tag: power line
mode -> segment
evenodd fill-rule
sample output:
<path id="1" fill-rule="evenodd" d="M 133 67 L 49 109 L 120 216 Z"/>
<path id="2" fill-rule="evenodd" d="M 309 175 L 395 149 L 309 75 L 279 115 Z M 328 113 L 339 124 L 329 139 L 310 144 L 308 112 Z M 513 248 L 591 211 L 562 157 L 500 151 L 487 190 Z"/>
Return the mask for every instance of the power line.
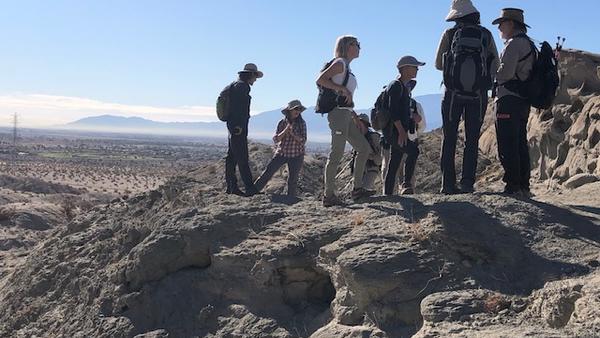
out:
<path id="1" fill-rule="evenodd" d="M 13 118 L 13 157 L 14 159 L 17 155 L 17 146 L 18 126 L 18 114 L 16 113 L 14 113 Z"/>

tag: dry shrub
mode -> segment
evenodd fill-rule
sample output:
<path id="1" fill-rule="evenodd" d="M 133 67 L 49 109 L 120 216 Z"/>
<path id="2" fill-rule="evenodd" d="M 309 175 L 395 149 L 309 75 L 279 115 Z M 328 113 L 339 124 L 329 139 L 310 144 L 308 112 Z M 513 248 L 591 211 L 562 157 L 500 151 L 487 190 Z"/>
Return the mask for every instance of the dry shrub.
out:
<path id="1" fill-rule="evenodd" d="M 430 236 L 431 232 L 427 230 L 426 230 L 424 226 L 418 223 L 408 223 L 407 225 L 408 227 L 410 236 L 414 239 L 420 242 L 424 242 L 428 240 Z"/>
<path id="2" fill-rule="evenodd" d="M 60 207 L 60 209 L 67 220 L 70 221 L 75 217 L 77 207 L 73 198 L 71 197 L 65 197 L 62 201 Z"/>
<path id="3" fill-rule="evenodd" d="M 484 308 L 485 312 L 490 313 L 497 313 L 505 309 L 510 307 L 511 302 L 504 296 L 500 294 L 496 293 L 489 296 L 484 300 Z"/>
<path id="4" fill-rule="evenodd" d="M 351 224 L 354 226 L 356 226 L 364 224 L 365 220 L 365 218 L 363 214 L 361 213 L 356 213 L 352 215 L 352 220 Z"/>

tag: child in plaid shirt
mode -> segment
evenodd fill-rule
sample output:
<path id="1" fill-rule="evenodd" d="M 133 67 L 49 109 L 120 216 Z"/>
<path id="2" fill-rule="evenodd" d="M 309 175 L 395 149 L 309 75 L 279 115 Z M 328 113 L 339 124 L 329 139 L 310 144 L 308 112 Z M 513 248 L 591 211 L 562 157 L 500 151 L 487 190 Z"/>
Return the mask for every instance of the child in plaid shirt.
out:
<path id="1" fill-rule="evenodd" d="M 297 191 L 297 183 L 300 171 L 302 167 L 305 151 L 305 144 L 307 139 L 306 124 L 300 114 L 306 109 L 299 100 L 294 100 L 289 102 L 287 106 L 281 111 L 285 116 L 278 124 L 276 132 L 273 139 L 276 145 L 275 155 L 264 171 L 256 181 L 255 186 L 260 191 L 263 189 L 274 174 L 282 165 L 287 163 L 288 167 L 288 189 L 287 194 L 291 197 L 296 197 Z"/>

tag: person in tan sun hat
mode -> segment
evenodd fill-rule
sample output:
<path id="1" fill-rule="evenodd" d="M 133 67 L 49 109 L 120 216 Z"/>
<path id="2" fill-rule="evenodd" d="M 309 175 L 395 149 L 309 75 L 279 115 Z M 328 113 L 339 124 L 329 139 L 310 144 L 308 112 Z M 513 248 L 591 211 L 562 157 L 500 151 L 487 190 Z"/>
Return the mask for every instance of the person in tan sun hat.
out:
<path id="1" fill-rule="evenodd" d="M 470 0 L 453 0 L 446 21 L 455 23 L 454 27 L 448 29 L 443 33 L 438 47 L 436 59 L 436 68 L 443 72 L 445 90 L 442 106 L 443 136 L 441 158 L 442 184 L 440 192 L 445 194 L 470 193 L 474 191 L 475 178 L 478 155 L 478 145 L 481 127 L 487 107 L 488 97 L 488 92 L 492 87 L 493 81 L 498 65 L 498 52 L 491 32 L 480 25 L 480 14 Z M 464 121 L 465 127 L 465 144 L 462 175 L 459 189 L 456 184 L 455 154 L 458 136 L 458 128 L 461 117 Z"/>
<path id="2" fill-rule="evenodd" d="M 505 172 L 503 179 L 505 183 L 504 193 L 511 195 L 530 197 L 529 181 L 530 177 L 530 162 L 527 137 L 527 123 L 531 107 L 526 98 L 519 94 L 520 83 L 529 78 L 536 55 L 532 42 L 526 33 L 529 26 L 525 23 L 523 10 L 515 8 L 503 8 L 500 17 L 494 20 L 493 24 L 498 25 L 501 37 L 506 42 L 500 56 L 500 64 L 497 75 L 497 96 L 495 100 L 496 114 L 496 132 L 499 158 Z"/>
<path id="3" fill-rule="evenodd" d="M 475 7 L 470 0 L 452 0 L 451 8 L 446 18 L 446 21 L 456 21 L 454 20 L 476 13 L 480 13 Z"/>
<path id="4" fill-rule="evenodd" d="M 226 87 L 223 91 L 228 93 L 228 98 L 227 117 L 226 122 L 229 136 L 228 139 L 228 152 L 225 161 L 226 162 L 225 169 L 226 193 L 244 196 L 252 196 L 258 192 L 254 185 L 251 171 L 249 166 L 248 145 L 248 127 L 250 116 L 250 110 L 251 98 L 250 93 L 251 87 L 258 78 L 262 78 L 264 74 L 258 68 L 254 63 L 247 63 L 242 70 L 238 72 L 238 79 Z M 236 167 L 240 168 L 239 169 L 241 177 L 247 191 L 243 192 L 238 188 L 236 173 Z"/>
<path id="5" fill-rule="evenodd" d="M 274 156 L 264 171 L 255 182 L 256 190 L 261 191 L 279 168 L 287 163 L 288 172 L 287 187 L 288 185 L 287 196 L 294 198 L 297 196 L 297 184 L 300 171 L 302 167 L 305 153 L 305 145 L 307 138 L 307 131 L 306 124 L 301 115 L 302 112 L 306 109 L 299 100 L 292 100 L 281 110 L 284 117 L 278 124 L 273 140 L 275 143 L 276 147 Z"/>

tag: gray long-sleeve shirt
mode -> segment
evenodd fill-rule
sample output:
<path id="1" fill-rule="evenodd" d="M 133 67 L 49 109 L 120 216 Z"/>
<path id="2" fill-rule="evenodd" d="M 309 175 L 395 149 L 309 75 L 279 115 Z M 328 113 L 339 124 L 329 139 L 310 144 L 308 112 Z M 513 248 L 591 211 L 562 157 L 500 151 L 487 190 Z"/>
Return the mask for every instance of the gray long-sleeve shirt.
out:
<path id="1" fill-rule="evenodd" d="M 530 53 L 532 50 L 531 44 L 527 38 L 521 36 L 513 38 L 507 40 L 500 56 L 500 63 L 497 74 L 497 81 L 499 85 L 497 95 L 497 100 L 504 96 L 509 95 L 521 97 L 516 93 L 509 90 L 502 85 L 511 80 L 518 80 L 523 81 L 528 79 L 534 63 L 535 53 Z M 529 54 L 527 58 L 524 57 Z"/>

